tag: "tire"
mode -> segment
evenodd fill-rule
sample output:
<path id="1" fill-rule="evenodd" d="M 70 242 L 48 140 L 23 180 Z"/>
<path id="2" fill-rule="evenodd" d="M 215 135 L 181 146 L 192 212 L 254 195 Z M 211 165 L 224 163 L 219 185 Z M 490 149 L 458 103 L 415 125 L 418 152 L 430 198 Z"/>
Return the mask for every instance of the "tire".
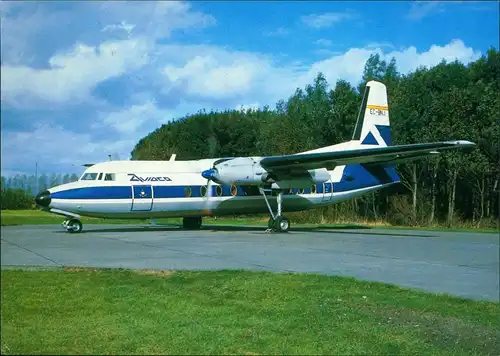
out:
<path id="1" fill-rule="evenodd" d="M 290 227 L 290 223 L 289 219 L 283 216 L 278 216 L 274 221 L 274 230 L 280 232 L 288 232 L 288 231 Z"/>
<path id="2" fill-rule="evenodd" d="M 68 221 L 66 228 L 69 233 L 79 233 L 81 232 L 83 228 L 83 224 L 77 219 L 72 219 Z"/>

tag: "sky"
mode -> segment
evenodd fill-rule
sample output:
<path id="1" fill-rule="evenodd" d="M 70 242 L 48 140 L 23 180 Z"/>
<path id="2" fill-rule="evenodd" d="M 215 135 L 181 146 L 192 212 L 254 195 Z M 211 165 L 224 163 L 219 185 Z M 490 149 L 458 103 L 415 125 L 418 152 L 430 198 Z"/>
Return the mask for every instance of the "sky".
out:
<path id="1" fill-rule="evenodd" d="M 400 73 L 407 73 L 421 66 L 433 66 L 443 60 L 467 63 L 478 59 L 491 47 L 498 48 L 499 4 L 491 1 L 427 2 L 324 1 L 320 2 L 250 1 L 246 2 L 214 1 L 203 2 L 91 1 L 40 2 L 2 1 L 0 5 L 1 41 L 1 174 L 34 174 L 37 163 L 39 173 L 82 173 L 84 164 L 108 160 L 108 154 L 126 160 L 139 140 L 165 123 L 203 109 L 210 110 L 274 107 L 278 100 L 288 98 L 296 88 L 309 84 L 321 71 L 332 86 L 340 78 L 358 86 L 366 60 L 374 52 L 389 60 L 395 56 Z"/>

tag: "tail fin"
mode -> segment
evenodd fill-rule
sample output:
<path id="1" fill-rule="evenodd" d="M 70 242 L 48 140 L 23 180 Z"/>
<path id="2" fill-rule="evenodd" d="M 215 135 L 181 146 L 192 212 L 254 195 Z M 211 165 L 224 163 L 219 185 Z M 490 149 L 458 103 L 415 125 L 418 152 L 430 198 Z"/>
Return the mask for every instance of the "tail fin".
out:
<path id="1" fill-rule="evenodd" d="M 375 81 L 369 81 L 366 86 L 355 129 L 352 140 L 360 141 L 360 145 L 381 146 L 389 146 L 392 144 L 390 126 L 388 104 L 386 87 L 383 83 Z"/>
<path id="2" fill-rule="evenodd" d="M 352 139 L 359 142 L 360 146 L 383 147 L 392 146 L 389 116 L 387 93 L 386 87 L 383 83 L 375 81 L 369 81 L 366 86 L 354 133 Z M 347 166 L 344 172 L 351 172 L 352 176 L 358 175 L 360 179 L 356 186 L 363 187 L 367 185 L 374 185 L 392 183 L 398 183 L 400 179 L 393 164 L 385 165 L 379 165 L 361 164 L 359 168 L 357 165 Z"/>

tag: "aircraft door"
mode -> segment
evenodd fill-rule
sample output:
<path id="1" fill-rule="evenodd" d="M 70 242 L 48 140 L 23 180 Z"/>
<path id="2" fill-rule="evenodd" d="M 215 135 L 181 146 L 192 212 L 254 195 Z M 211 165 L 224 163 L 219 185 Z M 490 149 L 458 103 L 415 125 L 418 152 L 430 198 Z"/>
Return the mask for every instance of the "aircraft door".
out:
<path id="1" fill-rule="evenodd" d="M 132 185 L 133 197 L 131 211 L 151 211 L 153 203 L 153 190 L 151 185 Z"/>
<path id="2" fill-rule="evenodd" d="M 323 197 L 322 201 L 331 201 L 333 196 L 333 184 L 331 181 L 331 179 L 330 178 L 327 182 L 323 183 Z"/>

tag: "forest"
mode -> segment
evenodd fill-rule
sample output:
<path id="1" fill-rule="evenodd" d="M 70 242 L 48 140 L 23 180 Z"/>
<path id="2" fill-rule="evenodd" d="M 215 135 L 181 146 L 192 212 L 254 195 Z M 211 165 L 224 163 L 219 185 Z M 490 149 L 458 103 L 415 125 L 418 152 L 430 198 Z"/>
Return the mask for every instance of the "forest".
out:
<path id="1" fill-rule="evenodd" d="M 470 152 L 457 151 L 443 153 L 436 157 L 400 164 L 397 168 L 402 180 L 399 189 L 384 190 L 325 208 L 294 214 L 294 221 L 323 222 L 377 222 L 404 225 L 434 226 L 438 225 L 488 227 L 497 226 L 499 215 L 499 173 L 500 128 L 498 115 L 500 111 L 500 53 L 492 47 L 488 52 L 475 62 L 465 65 L 457 61 L 449 62 L 443 61 L 434 67 L 420 67 L 407 74 L 399 74 L 395 58 L 387 62 L 377 54 L 372 55 L 365 64 L 361 82 L 356 87 L 341 79 L 331 86 L 321 72 L 306 88 L 298 88 L 288 99 L 277 102 L 275 108 L 267 107 L 256 110 L 203 111 L 174 120 L 160 127 L 139 141 L 131 153 L 133 160 L 166 160 L 175 152 L 178 160 L 255 155 L 289 154 L 351 140 L 365 83 L 370 80 L 379 80 L 387 85 L 393 145 L 452 140 L 470 140 L 478 145 Z"/>

